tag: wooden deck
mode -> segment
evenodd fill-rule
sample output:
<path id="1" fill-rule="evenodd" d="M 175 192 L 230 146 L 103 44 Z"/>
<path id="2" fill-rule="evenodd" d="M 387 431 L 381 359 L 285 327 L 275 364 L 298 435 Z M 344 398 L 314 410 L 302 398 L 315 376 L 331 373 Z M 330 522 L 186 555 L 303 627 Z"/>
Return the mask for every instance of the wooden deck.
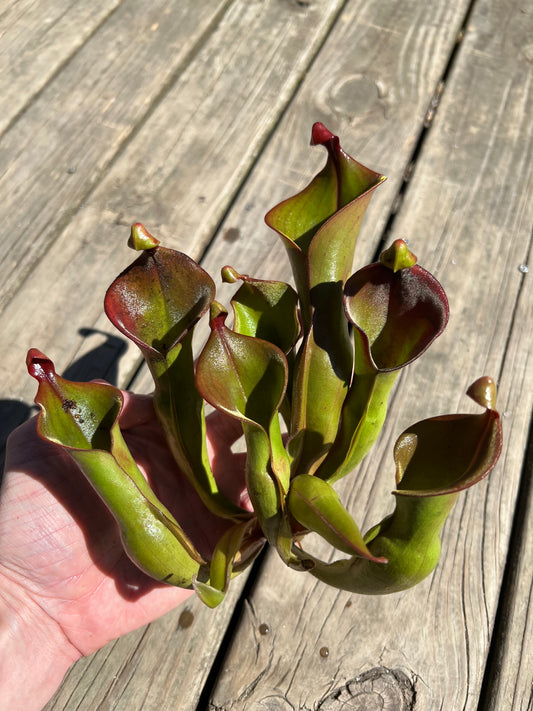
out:
<path id="1" fill-rule="evenodd" d="M 262 223 L 267 209 L 305 185 L 325 159 L 323 150 L 308 147 L 312 122 L 322 120 L 356 159 L 389 176 L 369 208 L 357 253 L 358 265 L 371 260 L 382 243 L 401 236 L 443 284 L 450 298 L 451 318 L 447 331 L 421 360 L 409 367 L 396 386 L 387 426 L 358 478 L 340 487 L 363 528 L 388 512 L 393 478 L 392 444 L 405 425 L 430 415 L 470 409 L 464 390 L 480 374 L 497 378 L 505 439 L 503 456 L 488 480 L 462 496 L 444 530 L 442 560 L 433 576 L 413 590 L 384 598 L 352 596 L 285 569 L 275 555 L 267 555 L 214 612 L 195 601 L 75 664 L 45 711 L 151 710 L 274 711 L 304 710 L 531 711 L 533 672 L 531 449 L 528 444 L 533 393 L 531 224 L 533 9 L 525 0 L 150 0 L 4 0 L 0 12 L 0 219 L 6 249 L 0 267 L 1 439 L 29 414 L 35 388 L 23 365 L 28 347 L 39 347 L 75 380 L 104 377 L 124 387 L 147 391 L 151 387 L 134 348 L 127 347 L 102 314 L 104 288 L 133 259 L 126 245 L 129 224 L 140 220 L 165 243 L 199 259 L 214 276 L 226 262 L 251 275 L 288 279 L 289 270 L 282 244 Z"/>

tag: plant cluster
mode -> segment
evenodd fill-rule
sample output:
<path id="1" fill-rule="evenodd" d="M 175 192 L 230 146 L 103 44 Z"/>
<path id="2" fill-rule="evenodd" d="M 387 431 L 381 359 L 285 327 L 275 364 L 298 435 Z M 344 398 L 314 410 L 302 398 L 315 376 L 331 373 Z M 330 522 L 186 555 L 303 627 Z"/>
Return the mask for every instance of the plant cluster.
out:
<path id="1" fill-rule="evenodd" d="M 494 381 L 482 376 L 467 392 L 484 410 L 478 414 L 447 415 L 420 421 L 402 433 L 395 444 L 396 485 L 394 511 L 363 535 L 331 485 L 354 470 L 373 446 L 384 422 L 389 394 L 400 370 L 418 358 L 444 329 L 448 319 L 448 302 L 440 283 L 420 265 L 403 240 L 396 240 L 375 262 L 351 274 L 356 240 L 370 199 L 385 177 L 359 164 L 341 149 L 338 138 L 317 122 L 312 129 L 312 142 L 328 149 L 327 164 L 304 190 L 271 209 L 265 222 L 279 234 L 290 260 L 296 289 L 283 282 L 255 279 L 227 266 L 222 269 L 223 281 L 239 285 L 233 297 L 231 327 L 226 309 L 216 301 L 212 278 L 187 255 L 164 247 L 139 223 L 132 227 L 130 245 L 141 254 L 107 289 L 104 308 L 112 323 L 139 347 L 155 381 L 154 407 L 176 463 L 210 512 L 221 520 L 223 532 L 210 556 L 201 556 L 186 530 L 155 494 L 131 456 L 117 423 L 123 399 L 119 389 L 103 383 L 73 383 L 58 376 L 51 361 L 34 348 L 28 353 L 28 370 L 40 382 L 36 401 L 42 409 L 37 423 L 40 435 L 68 451 L 117 520 L 126 552 L 140 568 L 157 580 L 194 589 L 211 608 L 221 603 L 232 577 L 247 568 L 267 541 L 287 565 L 342 589 L 365 594 L 391 593 L 413 586 L 431 573 L 440 558 L 440 530 L 460 492 L 484 478 L 499 458 L 502 437 Z M 242 509 L 223 493 L 213 473 L 206 445 L 205 403 L 240 421 L 246 445 L 245 483 L 253 511 Z M 327 563 L 305 550 L 305 535 L 311 531 L 317 533 L 347 557 Z M 196 360 L 192 349 L 195 324 L 208 312 L 211 332 Z"/>

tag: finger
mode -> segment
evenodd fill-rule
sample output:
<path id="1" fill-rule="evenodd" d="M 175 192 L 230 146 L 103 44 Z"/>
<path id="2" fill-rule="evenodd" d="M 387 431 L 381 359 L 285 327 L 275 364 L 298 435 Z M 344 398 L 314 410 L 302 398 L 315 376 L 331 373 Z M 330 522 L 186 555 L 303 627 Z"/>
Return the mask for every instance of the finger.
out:
<path id="1" fill-rule="evenodd" d="M 129 391 L 121 391 L 123 396 L 123 404 L 119 418 L 119 423 L 122 429 L 126 430 L 153 421 L 156 417 L 154 408 L 152 395 L 141 395 L 135 394 Z"/>
<path id="2" fill-rule="evenodd" d="M 241 421 L 229 416 L 222 412 L 218 411 L 213 411 L 206 419 L 207 435 L 210 443 L 214 450 L 216 450 L 221 447 L 226 447 L 230 446 L 240 438 L 243 434 Z"/>

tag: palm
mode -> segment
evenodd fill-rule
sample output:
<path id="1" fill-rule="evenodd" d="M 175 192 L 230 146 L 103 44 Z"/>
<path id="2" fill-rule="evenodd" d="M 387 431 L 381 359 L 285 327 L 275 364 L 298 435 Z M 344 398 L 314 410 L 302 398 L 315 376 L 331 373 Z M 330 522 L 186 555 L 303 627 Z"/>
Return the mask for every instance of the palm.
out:
<path id="1" fill-rule="evenodd" d="M 123 552 L 114 520 L 66 453 L 40 439 L 35 432 L 35 421 L 31 420 L 16 431 L 10 439 L 0 507 L 0 567 L 10 579 L 27 591 L 51 619 L 58 623 L 71 643 L 83 654 L 88 654 L 107 642 L 161 615 L 189 596 L 190 591 L 159 585 L 137 570 Z M 128 396 L 121 420 L 124 435 L 134 456 L 159 495 L 180 521 L 202 553 L 208 552 L 223 529 L 221 522 L 209 514 L 178 471 L 165 444 L 148 399 Z M 238 423 L 215 418 L 211 433 L 211 448 L 219 463 L 217 471 L 228 494 L 237 501 L 242 488 L 242 463 L 230 451 L 230 444 L 238 435 Z"/>

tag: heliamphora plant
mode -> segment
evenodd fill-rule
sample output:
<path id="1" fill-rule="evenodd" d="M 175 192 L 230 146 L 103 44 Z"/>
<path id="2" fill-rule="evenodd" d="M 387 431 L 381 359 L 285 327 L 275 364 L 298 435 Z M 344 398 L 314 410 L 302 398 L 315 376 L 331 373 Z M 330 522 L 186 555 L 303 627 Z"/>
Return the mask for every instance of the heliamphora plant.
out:
<path id="1" fill-rule="evenodd" d="M 208 556 L 199 553 L 190 535 L 153 492 L 129 452 L 118 423 L 123 394 L 111 385 L 69 382 L 56 374 L 50 359 L 33 349 L 28 355 L 28 372 L 38 380 L 39 434 L 69 452 L 115 517 L 128 555 L 141 569 L 159 581 L 195 589 L 206 605 L 215 606 L 224 598 L 231 578 L 252 562 L 266 540 L 286 564 L 337 587 L 358 593 L 383 594 L 410 588 L 432 572 L 440 556 L 440 530 L 460 491 L 478 482 L 494 467 L 501 449 L 502 433 L 493 380 L 482 376 L 467 392 L 483 408 L 481 414 L 447 415 L 419 422 L 401 434 L 393 450 L 396 467 L 395 511 L 363 535 L 331 484 L 353 471 L 370 450 L 383 426 L 389 393 L 400 370 L 419 357 L 445 328 L 448 318 L 448 301 L 438 281 L 420 265 L 402 240 L 395 241 L 376 262 L 351 274 L 356 239 L 369 201 L 384 177 L 356 162 L 341 149 L 338 139 L 321 124 L 314 124 L 311 142 L 327 148 L 327 164 L 304 190 L 268 211 L 265 222 L 280 235 L 291 263 L 296 290 L 282 282 L 254 279 L 226 265 L 222 271 L 223 281 L 240 284 L 232 300 L 233 319 L 216 299 L 213 279 L 187 255 L 163 247 L 138 223 L 132 228 L 130 245 L 141 254 L 108 288 L 104 307 L 112 323 L 139 347 L 154 379 L 154 406 L 174 460 L 211 514 L 224 522 L 220 539 Z M 253 511 L 239 507 L 220 489 L 208 456 L 204 403 L 240 421 L 246 444 L 245 483 Z M 328 564 L 305 551 L 306 533 L 316 532 L 347 557 Z M 195 324 L 209 312 L 211 334 L 196 360 L 192 352 Z"/>

